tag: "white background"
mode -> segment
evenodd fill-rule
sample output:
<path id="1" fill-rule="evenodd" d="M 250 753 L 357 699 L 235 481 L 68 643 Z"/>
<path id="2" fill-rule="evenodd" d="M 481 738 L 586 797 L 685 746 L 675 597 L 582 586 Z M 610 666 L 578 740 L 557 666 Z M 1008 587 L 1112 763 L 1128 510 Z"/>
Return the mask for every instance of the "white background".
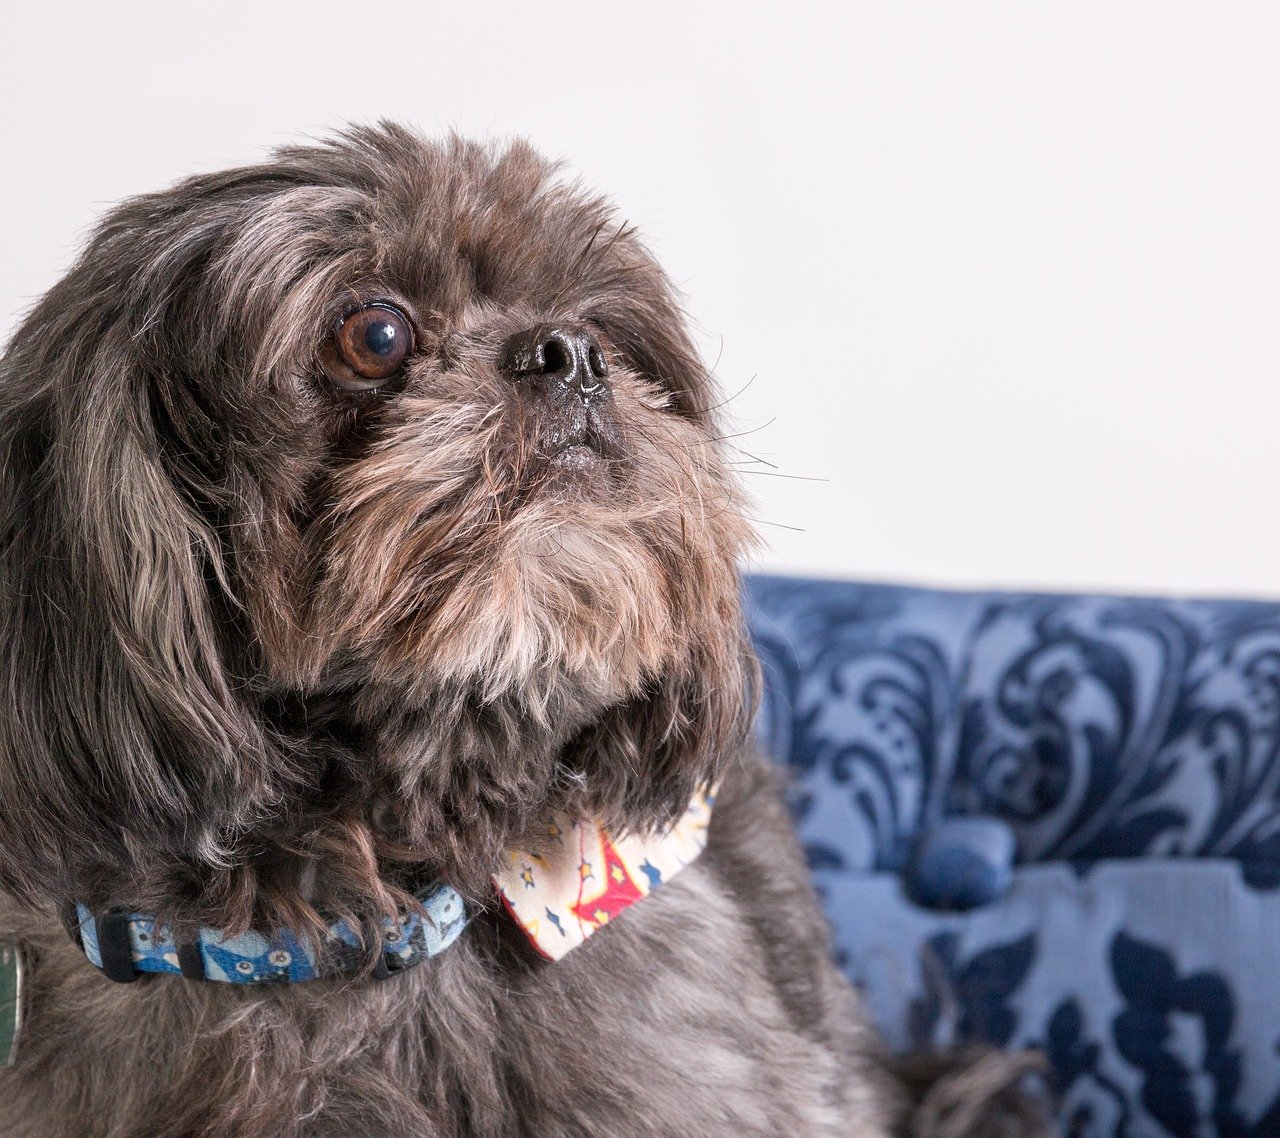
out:
<path id="1" fill-rule="evenodd" d="M 1273 4 L 1067 3 L 624 4 L 312 3 L 122 4 L 9 4 L 1 29 L 0 330 L 5 330 L 66 265 L 95 217 L 111 202 L 195 171 L 255 158 L 273 145 L 350 121 L 394 116 L 433 131 L 527 136 L 612 194 L 647 236 L 686 294 L 702 346 L 729 391 L 743 446 L 801 480 L 752 476 L 771 568 L 912 581 L 1280 595 L 1280 341 L 1280 9 Z"/>

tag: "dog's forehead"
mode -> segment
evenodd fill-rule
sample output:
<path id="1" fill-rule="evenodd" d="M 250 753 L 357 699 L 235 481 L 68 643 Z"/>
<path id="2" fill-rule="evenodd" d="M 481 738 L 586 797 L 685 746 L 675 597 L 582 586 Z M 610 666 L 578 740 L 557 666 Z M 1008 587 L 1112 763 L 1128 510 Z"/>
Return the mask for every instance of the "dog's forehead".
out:
<path id="1" fill-rule="evenodd" d="M 455 140 L 447 147 L 421 141 L 418 153 L 376 152 L 368 157 L 371 167 L 362 181 L 368 196 L 368 235 L 376 273 L 409 295 L 426 297 L 434 306 L 469 303 L 477 294 L 499 303 L 566 304 L 584 298 L 616 274 L 617 260 L 630 240 L 618 241 L 624 227 L 605 198 L 591 194 L 558 167 L 521 142 L 498 149 Z"/>

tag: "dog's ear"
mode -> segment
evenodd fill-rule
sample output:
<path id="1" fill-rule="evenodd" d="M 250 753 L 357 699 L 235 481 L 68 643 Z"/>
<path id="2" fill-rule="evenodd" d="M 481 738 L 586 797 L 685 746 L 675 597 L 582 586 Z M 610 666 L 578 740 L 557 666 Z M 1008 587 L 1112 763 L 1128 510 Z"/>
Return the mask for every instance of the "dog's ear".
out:
<path id="1" fill-rule="evenodd" d="M 0 649 L 0 889 L 34 901 L 56 895 L 96 903 L 131 900 L 153 863 L 188 859 L 210 867 L 223 861 L 236 824 L 265 800 L 266 743 L 227 677 L 210 600 L 224 574 L 216 534 L 181 496 L 164 467 L 163 420 L 155 403 L 155 380 L 166 361 L 140 316 L 143 300 L 130 292 L 129 248 L 104 248 L 100 237 L 81 263 L 37 307 L 16 334 L 0 369 L 0 580 L 3 584 Z"/>

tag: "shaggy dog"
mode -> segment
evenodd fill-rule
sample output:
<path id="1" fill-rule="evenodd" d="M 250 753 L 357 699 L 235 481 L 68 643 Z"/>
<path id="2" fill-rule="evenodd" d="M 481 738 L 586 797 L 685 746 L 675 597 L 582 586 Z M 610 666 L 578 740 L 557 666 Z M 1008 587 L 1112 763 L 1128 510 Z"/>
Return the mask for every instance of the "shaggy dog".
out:
<path id="1" fill-rule="evenodd" d="M 709 378 L 687 338 L 671 287 L 630 229 L 523 144 L 497 149 L 380 126 L 125 202 L 106 217 L 73 270 L 39 302 L 13 338 L 0 378 L 0 938 L 24 946 L 27 1016 L 14 1065 L 0 1073 L 0 1135 L 884 1135 L 892 1132 L 1029 1133 L 1032 1122 L 1007 1089 L 1014 1067 L 986 1058 L 917 1083 L 890 1070 L 834 966 L 800 853 L 766 767 L 746 746 L 755 682 L 734 566 L 751 539 Z M 514 849 L 544 856 L 553 819 L 588 820 L 606 835 L 661 836 L 704 790 L 717 791 L 705 853 L 559 962 L 545 961 L 497 898 Z M 106 915 L 122 904 L 188 943 L 201 929 L 285 931 L 318 945 L 336 919 L 362 931 L 355 970 L 296 984 L 201 983 L 189 973 L 111 984 Z M 465 902 L 471 920 L 453 945 L 385 980 L 378 924 L 417 912 L 425 882 L 447 882 Z M 73 938 L 96 912 L 102 971 Z"/>

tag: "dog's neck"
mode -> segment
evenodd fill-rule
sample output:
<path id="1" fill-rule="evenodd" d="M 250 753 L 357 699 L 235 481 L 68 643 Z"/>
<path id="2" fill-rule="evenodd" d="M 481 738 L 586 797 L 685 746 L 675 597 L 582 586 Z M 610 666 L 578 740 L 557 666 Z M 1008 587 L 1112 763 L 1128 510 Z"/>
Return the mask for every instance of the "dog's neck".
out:
<path id="1" fill-rule="evenodd" d="M 265 874 L 278 882 L 290 881 L 299 901 L 314 908 L 334 908 L 361 881 L 375 897 L 374 877 L 391 890 L 413 894 L 425 881 L 447 881 L 473 902 L 491 895 L 491 877 L 502 869 L 509 849 L 528 846 L 550 815 L 586 817 L 599 813 L 571 744 L 598 710 L 563 696 L 536 714 L 513 697 L 480 702 L 471 693 L 449 689 L 416 706 L 398 705 L 392 695 L 367 689 L 331 690 L 314 696 L 280 692 L 263 701 L 263 718 L 286 747 L 314 758 L 313 779 L 256 838 Z"/>
<path id="2" fill-rule="evenodd" d="M 362 921 L 405 910 L 432 883 L 445 883 L 471 905 L 493 905 L 493 879 L 509 865 L 509 850 L 535 848 L 550 818 L 585 820 L 615 833 L 650 832 L 676 821 L 697 789 L 713 781 L 698 769 L 650 766 L 653 735 L 633 734 L 633 725 L 666 724 L 667 718 L 637 713 L 637 703 L 652 698 L 646 691 L 614 703 L 560 681 L 534 706 L 517 696 L 480 697 L 474 689 L 442 688 L 414 698 L 370 682 L 333 684 L 318 692 L 259 691 L 254 699 L 263 736 L 278 755 L 281 790 L 266 809 L 233 824 L 211 815 L 201 822 L 230 856 L 203 858 L 196 839 L 173 834 L 170 845 L 137 850 L 126 863 L 113 862 L 89 879 L 67 880 L 59 900 L 87 904 L 95 911 L 117 904 L 178 924 L 228 930 L 328 927 L 332 914 L 350 914 Z"/>

